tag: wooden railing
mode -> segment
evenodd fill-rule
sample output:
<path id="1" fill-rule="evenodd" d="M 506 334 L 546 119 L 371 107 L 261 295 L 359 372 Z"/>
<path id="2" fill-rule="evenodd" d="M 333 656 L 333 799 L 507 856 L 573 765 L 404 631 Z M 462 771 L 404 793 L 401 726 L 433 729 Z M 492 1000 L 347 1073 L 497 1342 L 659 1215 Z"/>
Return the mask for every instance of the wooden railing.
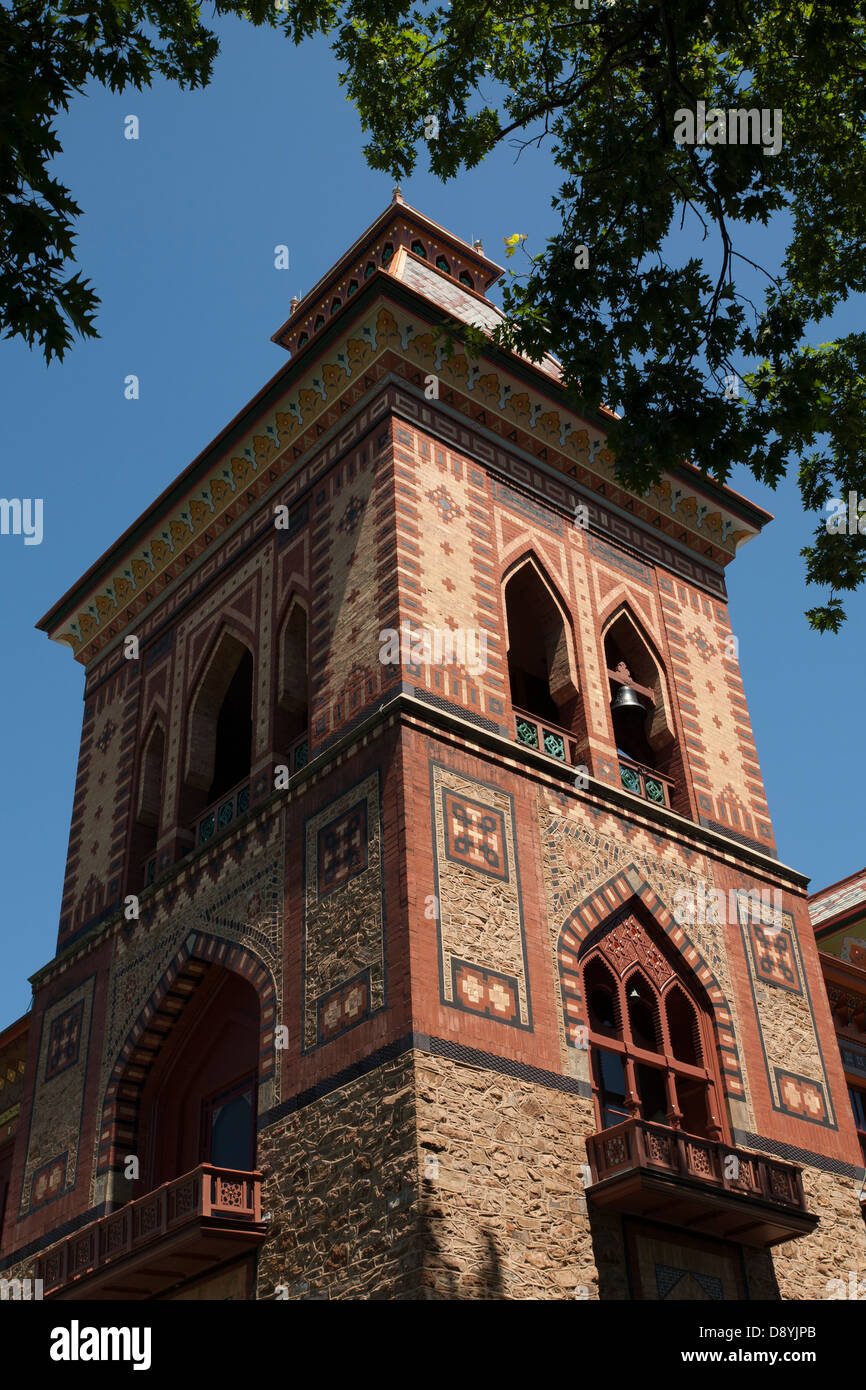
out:
<path id="1" fill-rule="evenodd" d="M 655 770 L 619 753 L 618 758 L 621 782 L 624 789 L 656 804 L 671 807 L 675 785 L 673 781 Z"/>
<path id="2" fill-rule="evenodd" d="M 517 742 L 546 754 L 568 764 L 574 764 L 576 741 L 568 731 L 554 724 L 541 720 L 536 716 L 515 706 L 513 709 Z"/>
<path id="3" fill-rule="evenodd" d="M 586 1142 L 593 1184 L 632 1170 L 651 1170 L 700 1182 L 710 1188 L 756 1197 L 807 1213 L 800 1168 L 795 1165 L 640 1119 L 632 1119 L 588 1137 Z"/>
<path id="4" fill-rule="evenodd" d="M 42 1279 L 45 1293 L 64 1287 L 76 1279 L 94 1273 L 155 1243 L 189 1223 L 205 1219 L 252 1226 L 261 1223 L 261 1173 L 222 1169 L 205 1164 L 74 1233 L 36 1260 L 36 1276 Z"/>

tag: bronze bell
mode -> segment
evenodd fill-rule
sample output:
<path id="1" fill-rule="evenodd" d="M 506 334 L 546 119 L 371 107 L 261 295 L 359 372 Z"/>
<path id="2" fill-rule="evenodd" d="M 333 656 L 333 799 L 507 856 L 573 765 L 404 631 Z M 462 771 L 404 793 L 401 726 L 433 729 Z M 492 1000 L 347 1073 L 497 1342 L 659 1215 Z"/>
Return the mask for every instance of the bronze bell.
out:
<path id="1" fill-rule="evenodd" d="M 642 716 L 646 714 L 646 708 L 633 687 L 627 684 L 621 684 L 618 689 L 611 703 L 611 709 L 614 714 L 625 712 L 631 715 L 638 715 Z"/>

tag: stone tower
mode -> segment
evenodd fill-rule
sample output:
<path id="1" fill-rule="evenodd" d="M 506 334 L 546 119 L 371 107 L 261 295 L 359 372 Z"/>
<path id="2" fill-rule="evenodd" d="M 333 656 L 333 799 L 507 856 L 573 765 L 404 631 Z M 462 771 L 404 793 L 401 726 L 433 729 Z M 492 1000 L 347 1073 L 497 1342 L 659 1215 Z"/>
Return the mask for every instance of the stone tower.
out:
<path id="1" fill-rule="evenodd" d="M 273 338 L 290 359 L 177 480 L 39 623 L 85 667 L 84 715 L 56 957 L 38 973 L 2 1234 L 4 1274 L 41 1277 L 48 1298 L 818 1298 L 835 1259 L 866 1261 L 858 1188 L 860 1155 L 807 912 L 805 878 L 778 860 L 727 610 L 724 568 L 769 516 L 683 464 L 643 498 L 618 486 L 604 437 L 609 415 L 581 419 L 570 407 L 554 357 L 535 363 L 493 346 L 467 352 L 460 325 L 492 328 L 500 316 L 487 294 L 502 272 L 483 254 L 394 195 L 392 203 L 308 293 Z"/>

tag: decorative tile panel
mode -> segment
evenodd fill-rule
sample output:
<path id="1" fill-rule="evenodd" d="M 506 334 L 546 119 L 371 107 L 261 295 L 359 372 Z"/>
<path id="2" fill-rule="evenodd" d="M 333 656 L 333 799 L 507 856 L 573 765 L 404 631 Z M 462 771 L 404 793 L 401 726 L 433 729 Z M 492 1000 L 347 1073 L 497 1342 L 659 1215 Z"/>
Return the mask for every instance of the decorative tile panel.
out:
<path id="1" fill-rule="evenodd" d="M 96 976 L 90 976 L 48 1007 L 43 1017 L 38 1061 L 20 1204 L 20 1217 L 26 1215 L 34 1206 L 64 1195 L 75 1188 L 78 1172 L 82 1117 Z M 39 1179 L 39 1197 L 35 1191 Z"/>
<path id="2" fill-rule="evenodd" d="M 444 788 L 442 792 L 445 842 L 445 855 L 449 860 L 489 874 L 504 881 L 508 880 L 508 863 L 505 850 L 505 818 L 502 812 Z"/>
<path id="3" fill-rule="evenodd" d="M 340 985 L 318 1001 L 318 1043 L 326 1042 L 359 1023 L 370 1015 L 370 970 L 366 969 L 352 980 Z"/>
<path id="4" fill-rule="evenodd" d="M 454 1005 L 490 1018 L 519 1025 L 519 989 L 517 979 L 497 972 L 470 965 L 452 957 L 452 994 Z"/>
<path id="5" fill-rule="evenodd" d="M 49 1037 L 45 1076 L 45 1080 L 49 1081 L 77 1062 L 80 1050 L 81 1028 L 84 1012 L 84 999 L 53 1019 Z"/>
<path id="6" fill-rule="evenodd" d="M 787 927 L 775 927 L 750 919 L 748 924 L 757 978 L 797 993 L 803 993 L 791 932 Z"/>
<path id="7" fill-rule="evenodd" d="M 344 814 L 335 819 L 318 831 L 318 894 L 320 898 L 333 892 L 368 868 L 367 810 L 366 801 L 361 801 Z"/>
<path id="8" fill-rule="evenodd" d="M 431 763 L 431 791 L 434 827 L 435 891 L 439 906 L 437 929 L 440 960 L 441 999 L 447 1005 L 517 1027 L 532 1028 L 525 940 L 516 840 L 513 798 L 501 789 L 461 775 L 437 763 Z"/>
<path id="9" fill-rule="evenodd" d="M 745 892 L 737 897 L 737 913 L 773 1110 L 831 1129 L 837 1128 L 830 1088 L 792 913 L 759 904 Z"/>
<path id="10" fill-rule="evenodd" d="M 302 1045 L 304 1052 L 326 1043 L 381 1009 L 385 1002 L 385 958 L 381 807 L 378 773 L 374 773 L 311 816 L 305 821 L 304 937 L 303 942 L 304 1009 Z"/>

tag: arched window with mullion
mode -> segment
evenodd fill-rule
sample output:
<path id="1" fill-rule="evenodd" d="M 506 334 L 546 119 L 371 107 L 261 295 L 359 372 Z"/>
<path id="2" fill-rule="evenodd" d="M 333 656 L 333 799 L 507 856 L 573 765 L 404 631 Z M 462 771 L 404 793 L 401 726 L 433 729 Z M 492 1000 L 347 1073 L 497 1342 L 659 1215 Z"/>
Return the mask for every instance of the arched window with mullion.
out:
<path id="1" fill-rule="evenodd" d="M 715 1139 L 723 1137 L 720 1119 L 720 1081 L 714 1061 L 711 1013 L 685 976 L 685 972 L 658 951 L 645 927 L 630 919 L 631 939 L 642 932 L 648 948 L 654 952 L 655 980 L 635 961 L 623 963 L 620 942 L 614 937 L 615 923 L 609 939 L 604 934 L 591 943 L 581 962 L 593 1091 L 601 1128 L 608 1128 L 633 1117 L 679 1129 L 691 1134 Z"/>

